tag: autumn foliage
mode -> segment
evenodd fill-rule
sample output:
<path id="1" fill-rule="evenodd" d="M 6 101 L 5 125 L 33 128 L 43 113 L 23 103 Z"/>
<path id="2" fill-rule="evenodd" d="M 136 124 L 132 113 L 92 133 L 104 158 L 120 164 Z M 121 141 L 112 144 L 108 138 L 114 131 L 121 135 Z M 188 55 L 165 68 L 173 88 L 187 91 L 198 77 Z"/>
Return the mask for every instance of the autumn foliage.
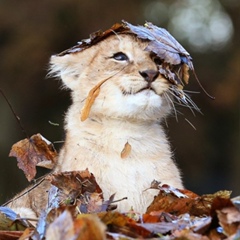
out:
<path id="1" fill-rule="evenodd" d="M 240 234 L 240 211 L 239 198 L 230 199 L 231 192 L 223 190 L 212 194 L 207 194 L 200 196 L 188 190 L 176 189 L 168 185 L 164 185 L 154 180 L 149 188 L 159 189 L 159 193 L 153 200 L 145 214 L 140 214 L 134 211 L 134 206 L 125 213 L 121 213 L 117 211 L 117 203 L 113 195 L 108 199 L 104 199 L 102 191 L 93 174 L 86 170 L 84 171 L 66 172 L 50 174 L 44 179 L 51 182 L 51 187 L 48 192 L 49 198 L 49 203 L 43 211 L 39 219 L 23 219 L 7 207 L 0 207 L 0 239 L 97 239 L 161 239 L 238 239 Z M 47 167 L 54 165 L 57 155 L 52 144 L 39 134 L 36 134 L 29 139 L 25 139 L 13 145 L 10 155 L 17 157 L 18 165 L 24 172 L 28 180 L 34 179 L 36 171 L 36 166 Z"/>

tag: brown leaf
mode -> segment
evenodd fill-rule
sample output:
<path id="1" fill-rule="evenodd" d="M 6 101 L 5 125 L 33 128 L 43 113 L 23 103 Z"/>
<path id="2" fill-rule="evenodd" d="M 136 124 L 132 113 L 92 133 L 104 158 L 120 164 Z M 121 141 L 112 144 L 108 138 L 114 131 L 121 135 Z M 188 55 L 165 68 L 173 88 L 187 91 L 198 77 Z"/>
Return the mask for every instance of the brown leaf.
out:
<path id="1" fill-rule="evenodd" d="M 29 228 L 25 229 L 25 230 L 19 239 L 19 240 L 23 240 L 30 239 L 31 236 L 32 238 L 33 230 L 34 229 Z"/>
<path id="2" fill-rule="evenodd" d="M 0 239 L 5 240 L 16 240 L 20 238 L 23 233 L 23 231 L 0 231 Z"/>
<path id="3" fill-rule="evenodd" d="M 183 64 L 182 67 L 181 71 L 182 69 L 182 78 L 185 83 L 188 84 L 189 80 L 189 66 L 187 64 Z"/>
<path id="4" fill-rule="evenodd" d="M 97 193 L 93 193 L 85 192 L 85 194 L 81 196 L 77 203 L 77 205 L 79 205 L 80 212 L 83 213 L 94 213 L 101 212 L 103 208 L 103 198 L 101 194 Z"/>
<path id="5" fill-rule="evenodd" d="M 128 157 L 131 152 L 131 146 L 127 141 L 122 151 L 121 152 L 121 158 L 124 158 Z"/>
<path id="6" fill-rule="evenodd" d="M 208 240 L 210 239 L 206 236 L 204 236 L 200 234 L 193 233 L 191 230 L 187 229 L 182 229 L 184 230 L 175 231 L 173 235 L 174 237 L 174 239 L 193 240 Z"/>
<path id="7" fill-rule="evenodd" d="M 197 198 L 192 202 L 191 207 L 189 211 L 190 214 L 198 216 L 206 214 L 205 215 L 215 216 L 214 215 L 216 214 L 216 210 L 221 209 L 228 206 L 232 206 L 230 199 L 231 192 L 226 190 L 224 191 L 219 191 L 213 194 L 205 194 L 198 198 Z"/>
<path id="8" fill-rule="evenodd" d="M 53 185 L 64 191 L 68 194 L 72 191 L 81 191 L 81 193 L 83 193 L 87 191 L 89 192 L 93 192 L 102 193 L 101 189 L 97 183 L 95 178 L 93 174 L 91 173 L 86 169 L 87 170 L 81 171 L 74 171 L 66 172 L 54 173 L 45 178 L 50 181 L 52 185 Z"/>
<path id="9" fill-rule="evenodd" d="M 240 228 L 240 212 L 237 208 L 233 207 L 226 207 L 228 208 L 224 208 L 221 210 L 217 210 L 217 214 L 219 221 L 220 227 L 221 225 L 223 229 L 226 236 L 229 237 L 237 233 L 237 229 L 238 231 Z"/>
<path id="10" fill-rule="evenodd" d="M 99 94 L 100 92 L 100 88 L 99 84 L 97 85 L 92 89 L 91 89 L 85 102 L 85 104 L 81 111 L 81 121 L 85 121 L 88 117 L 92 106 L 96 98 Z"/>
<path id="11" fill-rule="evenodd" d="M 159 194 L 154 199 L 150 206 L 147 208 L 147 212 L 145 213 L 150 213 L 153 211 L 163 212 L 167 212 L 172 214 L 179 215 L 188 212 L 190 208 L 190 204 L 198 195 L 195 194 L 191 192 L 191 195 L 189 192 L 191 191 L 186 191 L 177 189 L 167 185 L 159 185 L 159 183 L 155 181 L 151 184 L 151 188 L 155 188 L 160 190 Z M 183 193 L 187 193 L 191 196 L 193 196 L 193 198 L 192 198 L 185 194 Z"/>
<path id="12" fill-rule="evenodd" d="M 76 238 L 78 240 L 93 240 L 91 239 L 98 240 L 102 240 L 106 238 L 106 233 L 105 235 L 106 227 L 100 220 L 96 215 L 84 214 L 85 215 L 80 214 L 74 222 L 74 226 Z"/>
<path id="13" fill-rule="evenodd" d="M 95 87 L 90 90 L 84 105 L 81 111 L 81 121 L 85 121 L 88 117 L 92 106 L 95 100 L 96 99 L 100 92 L 100 88 L 103 83 L 105 82 L 110 78 L 107 78 L 103 80 L 98 83 Z"/>
<path id="14" fill-rule="evenodd" d="M 103 203 L 103 198 L 101 189 L 97 183 L 94 176 L 87 170 L 83 171 L 77 171 L 56 173 L 49 175 L 46 179 L 50 181 L 53 186 L 49 189 L 49 201 L 48 212 L 51 209 L 58 208 L 59 206 L 63 206 L 74 205 L 79 207 L 80 211 L 85 213 L 101 211 Z"/>
<path id="15" fill-rule="evenodd" d="M 107 225 L 111 225 L 124 226 L 129 223 L 133 223 L 134 221 L 130 218 L 118 212 L 102 212 L 104 213 L 99 213 L 97 214 L 98 216 L 101 220 L 103 222 Z"/>
<path id="16" fill-rule="evenodd" d="M 54 148 L 53 145 L 40 134 L 36 134 L 31 137 L 32 138 L 22 140 L 14 144 L 11 149 L 9 156 L 12 157 L 16 157 L 18 162 L 18 167 L 23 170 L 24 173 L 29 182 L 30 181 L 35 177 L 36 173 L 36 166 L 40 166 L 51 169 L 55 165 L 57 158 L 57 153 Z"/>
<path id="17" fill-rule="evenodd" d="M 61 215 L 52 222 L 47 229 L 46 234 L 46 239 L 51 240 L 61 239 L 66 240 L 64 239 L 72 240 L 76 239 L 75 236 L 74 226 L 72 217 L 69 211 L 64 211 Z"/>
<path id="18" fill-rule="evenodd" d="M 216 210 L 231 205 L 230 196 L 231 192 L 227 191 L 220 191 L 213 194 L 208 194 L 199 196 L 189 191 L 176 189 L 167 185 L 159 186 L 158 187 L 160 190 L 159 195 L 155 197 L 153 201 L 147 210 L 147 213 L 151 213 L 153 211 L 163 212 L 167 212 L 172 214 L 177 215 L 188 213 L 195 216 L 208 215 L 214 215 Z"/>
<path id="19" fill-rule="evenodd" d="M 130 237 L 137 238 L 148 238 L 152 236 L 152 233 L 143 227 L 136 224 L 136 222 L 132 219 L 118 212 L 108 212 L 104 213 L 99 213 L 98 215 L 102 222 L 108 227 L 108 231 L 111 232 L 120 233 Z"/>

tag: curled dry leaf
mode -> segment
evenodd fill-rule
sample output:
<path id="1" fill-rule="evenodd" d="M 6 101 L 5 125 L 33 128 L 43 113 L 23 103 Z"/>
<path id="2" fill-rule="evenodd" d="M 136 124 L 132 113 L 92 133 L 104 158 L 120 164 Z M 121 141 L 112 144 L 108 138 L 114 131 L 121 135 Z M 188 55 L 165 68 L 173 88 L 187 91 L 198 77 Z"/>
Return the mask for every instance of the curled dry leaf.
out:
<path id="1" fill-rule="evenodd" d="M 153 235 L 151 231 L 149 231 L 143 227 L 138 225 L 134 220 L 120 213 L 116 212 L 104 212 L 102 213 L 98 213 L 98 216 L 101 220 L 107 227 L 107 231 L 112 232 L 123 234 L 125 236 L 136 238 L 140 238 L 142 239 L 152 237 L 152 235 Z"/>
<path id="2" fill-rule="evenodd" d="M 77 205 L 81 205 L 79 207 L 81 213 L 95 213 L 100 212 L 104 210 L 103 199 L 102 194 L 97 193 L 93 193 L 85 192 L 85 194 L 82 194 L 80 198 L 77 202 Z"/>
<path id="3" fill-rule="evenodd" d="M 76 218 L 74 220 L 71 214 L 68 210 L 65 210 L 62 214 L 57 217 L 49 226 L 46 232 L 46 239 L 51 240 L 59 239 L 68 240 L 76 240 L 74 239 L 83 240 L 92 240 L 90 239 L 100 240 L 105 239 L 105 233 L 106 227 L 100 220 L 97 216 L 93 215 L 80 215 Z"/>
<path id="4" fill-rule="evenodd" d="M 213 194 L 208 194 L 200 196 L 197 195 L 188 190 L 184 190 L 176 189 L 167 185 L 157 187 L 160 189 L 159 195 L 155 197 L 153 201 L 147 210 L 147 213 L 156 212 L 165 212 L 177 215 L 188 213 L 192 215 L 197 216 L 205 215 L 209 216 L 213 215 L 216 210 L 228 206 L 232 206 L 232 202 L 230 200 L 230 196 L 231 192 L 227 191 L 220 191 Z"/>
<path id="5" fill-rule="evenodd" d="M 71 215 L 70 212 L 66 211 L 64 211 L 61 215 L 52 222 L 47 229 L 46 234 L 46 239 L 50 240 L 61 239 L 65 240 L 66 239 L 72 240 L 76 239 L 75 237 L 73 220 Z"/>
<path id="6" fill-rule="evenodd" d="M 131 152 L 131 146 L 127 141 L 122 151 L 121 152 L 121 158 L 124 158 L 128 157 Z"/>
<path id="7" fill-rule="evenodd" d="M 35 177 L 36 173 L 36 166 L 39 166 L 47 168 L 52 169 L 55 164 L 57 160 L 57 153 L 52 144 L 40 134 L 36 134 L 34 135 L 28 139 L 24 139 L 18 142 L 13 145 L 9 154 L 10 157 L 16 157 L 18 162 L 18 167 L 23 170 L 24 173 L 29 182 L 30 181 Z"/>
<path id="8" fill-rule="evenodd" d="M 220 226 L 222 227 L 225 234 L 225 235 L 229 237 L 235 234 L 239 229 L 240 232 L 240 211 L 235 207 L 229 207 L 218 210 L 217 209 L 217 214 L 219 221 Z"/>
<path id="9" fill-rule="evenodd" d="M 86 169 L 87 170 L 81 171 L 76 171 L 66 172 L 54 173 L 46 177 L 46 179 L 50 181 L 52 185 L 54 185 L 67 194 L 72 193 L 70 192 L 75 191 L 83 193 L 87 191 L 89 192 L 93 192 L 102 193 L 101 189 L 97 183 L 95 178 L 93 174 L 91 173 Z"/>
<path id="10" fill-rule="evenodd" d="M 71 205 L 78 206 L 79 211 L 85 213 L 104 211 L 102 209 L 106 210 L 103 200 L 102 191 L 96 181 L 94 176 L 87 170 L 83 171 L 79 171 L 67 172 L 56 173 L 49 175 L 46 179 L 50 181 L 53 186 L 49 190 L 49 201 L 48 211 L 57 208 L 61 206 L 67 206 Z"/>

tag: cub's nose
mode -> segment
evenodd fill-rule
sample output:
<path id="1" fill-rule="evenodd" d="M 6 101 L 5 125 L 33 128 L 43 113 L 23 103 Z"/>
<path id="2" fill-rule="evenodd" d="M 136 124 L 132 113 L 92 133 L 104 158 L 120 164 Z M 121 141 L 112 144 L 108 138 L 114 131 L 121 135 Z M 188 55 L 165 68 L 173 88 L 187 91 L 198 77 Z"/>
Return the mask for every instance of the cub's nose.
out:
<path id="1" fill-rule="evenodd" d="M 144 79 L 146 81 L 149 83 L 151 83 L 158 77 L 159 73 L 157 70 L 147 70 L 143 71 L 139 71 L 139 73 Z"/>

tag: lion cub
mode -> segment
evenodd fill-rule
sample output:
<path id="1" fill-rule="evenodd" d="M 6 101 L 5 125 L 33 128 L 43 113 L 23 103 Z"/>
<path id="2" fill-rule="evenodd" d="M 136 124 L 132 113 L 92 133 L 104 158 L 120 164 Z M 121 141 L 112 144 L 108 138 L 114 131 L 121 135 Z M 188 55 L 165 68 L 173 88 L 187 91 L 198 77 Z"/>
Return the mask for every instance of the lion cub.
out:
<path id="1" fill-rule="evenodd" d="M 116 192 L 115 199 L 127 197 L 127 200 L 118 203 L 118 211 L 128 211 L 132 206 L 135 211 L 144 212 L 157 193 L 157 190 L 147 190 L 154 179 L 178 188 L 183 188 L 179 172 L 173 160 L 169 144 L 161 124 L 162 119 L 166 117 L 171 108 L 166 98 L 165 92 L 169 90 L 169 83 L 158 71 L 157 65 L 149 52 L 145 50 L 148 43 L 129 34 L 113 35 L 93 46 L 81 52 L 55 56 L 51 58 L 52 71 L 63 80 L 64 86 L 71 89 L 73 102 L 66 115 L 66 138 L 64 146 L 61 150 L 56 171 L 83 170 L 87 168 L 95 175 L 97 181 L 102 189 L 106 199 Z M 81 121 L 82 110 L 89 92 L 92 88 L 104 79 L 108 79 L 100 86 L 100 91 L 92 106 L 88 117 L 85 121 Z M 127 146 L 129 153 L 125 156 L 121 155 Z"/>
<path id="2" fill-rule="evenodd" d="M 161 121 L 171 112 L 172 103 L 170 89 L 172 84 L 159 69 L 161 62 L 152 51 L 146 51 L 149 41 L 141 39 L 130 33 L 122 32 L 118 34 L 113 31 L 108 36 L 89 46 L 85 44 L 85 49 L 73 48 L 51 58 L 51 74 L 61 78 L 65 87 L 71 89 L 72 97 L 72 104 L 67 112 L 65 120 L 66 138 L 65 143 L 60 152 L 58 163 L 54 171 L 61 171 L 88 170 L 93 173 L 104 194 L 104 198 L 107 199 L 116 192 L 115 199 L 128 198 L 118 203 L 118 211 L 129 211 L 132 206 L 135 211 L 144 213 L 158 191 L 149 188 L 153 180 L 179 188 L 183 188 L 179 171 L 172 159 L 172 153 L 167 138 L 161 125 Z M 12 202 L 9 206 L 24 216 L 31 216 L 38 215 L 47 202 L 47 190 L 50 184 L 45 182 L 24 197 Z M 162 65 L 165 73 L 172 77 L 171 69 L 166 65 Z M 92 93 L 93 97 L 89 99 L 89 93 Z M 174 73 L 179 74 L 174 67 Z M 180 66 L 180 62 L 174 61 Z M 168 51 L 172 54 L 179 54 Z"/>

